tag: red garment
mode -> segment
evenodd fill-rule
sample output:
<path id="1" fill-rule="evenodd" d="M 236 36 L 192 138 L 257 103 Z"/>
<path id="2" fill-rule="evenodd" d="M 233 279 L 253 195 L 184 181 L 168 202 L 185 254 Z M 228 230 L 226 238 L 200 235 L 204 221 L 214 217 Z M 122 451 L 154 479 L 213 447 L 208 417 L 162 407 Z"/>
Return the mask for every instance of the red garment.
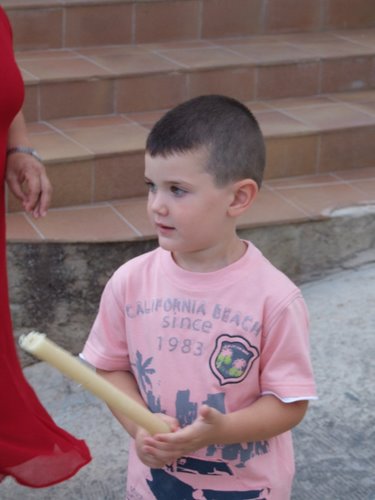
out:
<path id="1" fill-rule="evenodd" d="M 45 487 L 68 479 L 91 460 L 90 453 L 84 441 L 78 440 L 56 425 L 39 401 L 33 390 L 25 379 L 17 356 L 13 337 L 9 305 L 6 269 L 4 186 L 5 158 L 8 129 L 14 117 L 21 107 L 24 96 L 24 89 L 22 79 L 14 59 L 10 24 L 4 12 L 0 6 L 0 482 L 6 475 L 13 476 L 19 483 L 33 487 Z"/>

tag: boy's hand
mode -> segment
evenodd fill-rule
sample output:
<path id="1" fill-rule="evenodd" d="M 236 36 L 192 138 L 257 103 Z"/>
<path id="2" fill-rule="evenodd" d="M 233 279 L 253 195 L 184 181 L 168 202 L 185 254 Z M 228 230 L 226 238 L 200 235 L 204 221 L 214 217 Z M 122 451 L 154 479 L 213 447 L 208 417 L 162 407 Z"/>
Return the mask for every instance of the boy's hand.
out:
<path id="1" fill-rule="evenodd" d="M 154 438 L 144 429 L 139 427 L 136 433 L 135 438 L 135 445 L 138 457 L 145 465 L 151 468 L 163 468 L 166 464 L 171 463 L 174 459 L 168 459 L 168 457 L 165 459 L 160 456 L 155 455 L 154 453 L 150 453 L 149 448 L 146 444 L 146 440 Z M 164 414 L 158 414 L 158 416 L 168 424 L 171 430 L 171 433 L 174 433 L 179 427 L 178 421 L 174 418 L 168 416 Z"/>
<path id="2" fill-rule="evenodd" d="M 220 435 L 223 424 L 224 415 L 213 408 L 203 405 L 200 409 L 198 418 L 190 425 L 171 433 L 162 434 L 158 434 L 154 436 L 145 436 L 143 442 L 143 451 L 152 463 L 159 463 L 158 467 L 162 467 L 167 464 L 169 464 L 182 456 L 187 455 L 211 444 L 220 443 Z"/>

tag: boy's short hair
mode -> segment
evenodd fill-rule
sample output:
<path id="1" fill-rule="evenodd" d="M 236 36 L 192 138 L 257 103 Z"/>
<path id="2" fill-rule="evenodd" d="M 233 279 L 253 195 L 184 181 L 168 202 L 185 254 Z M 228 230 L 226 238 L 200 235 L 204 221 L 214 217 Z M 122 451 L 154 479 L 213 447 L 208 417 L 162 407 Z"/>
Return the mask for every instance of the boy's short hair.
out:
<path id="1" fill-rule="evenodd" d="M 152 157 L 160 155 L 166 157 L 173 154 L 178 154 L 206 148 L 208 153 L 208 159 L 205 170 L 214 176 L 216 185 L 223 186 L 229 183 L 248 178 L 252 179 L 261 187 L 265 165 L 265 146 L 263 136 L 257 121 L 248 108 L 238 101 L 230 97 L 218 95 L 204 95 L 187 101 L 168 111 L 153 127 L 148 137 L 146 145 L 146 152 Z"/>

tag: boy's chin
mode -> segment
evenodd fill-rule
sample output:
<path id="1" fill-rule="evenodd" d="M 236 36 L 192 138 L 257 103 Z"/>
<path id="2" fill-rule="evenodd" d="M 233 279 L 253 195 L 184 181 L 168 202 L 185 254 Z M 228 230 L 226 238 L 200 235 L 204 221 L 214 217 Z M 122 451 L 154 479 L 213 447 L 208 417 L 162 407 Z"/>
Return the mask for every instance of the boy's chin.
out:
<path id="1" fill-rule="evenodd" d="M 173 254 L 183 253 L 187 251 L 189 250 L 182 244 L 178 244 L 175 242 L 171 241 L 164 238 L 159 237 L 158 240 L 159 246 L 164 250 L 169 252 Z"/>
<path id="2" fill-rule="evenodd" d="M 165 239 L 166 238 L 159 237 L 158 240 L 159 246 L 163 249 L 167 251 L 173 252 L 175 250 L 176 246 L 171 242 Z"/>

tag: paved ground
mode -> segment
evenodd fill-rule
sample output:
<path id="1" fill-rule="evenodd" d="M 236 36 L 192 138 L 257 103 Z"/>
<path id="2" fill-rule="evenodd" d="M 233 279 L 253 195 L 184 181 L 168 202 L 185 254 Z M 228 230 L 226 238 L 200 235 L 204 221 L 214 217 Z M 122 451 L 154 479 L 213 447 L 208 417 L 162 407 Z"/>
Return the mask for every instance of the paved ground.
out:
<path id="1" fill-rule="evenodd" d="M 297 471 L 292 500 L 375 500 L 375 268 L 375 264 L 367 264 L 360 267 L 340 272 L 301 286 L 310 309 L 312 324 L 312 354 L 320 400 L 311 404 L 308 415 L 295 432 Z M 127 437 L 105 407 L 91 396 L 42 362 L 24 371 L 42 400 L 59 425 L 87 441 L 94 458 L 92 462 L 69 481 L 54 487 L 41 490 L 33 490 L 22 487 L 8 479 L 0 485 L 0 500 L 124 500 L 125 472 L 127 457 Z"/>

